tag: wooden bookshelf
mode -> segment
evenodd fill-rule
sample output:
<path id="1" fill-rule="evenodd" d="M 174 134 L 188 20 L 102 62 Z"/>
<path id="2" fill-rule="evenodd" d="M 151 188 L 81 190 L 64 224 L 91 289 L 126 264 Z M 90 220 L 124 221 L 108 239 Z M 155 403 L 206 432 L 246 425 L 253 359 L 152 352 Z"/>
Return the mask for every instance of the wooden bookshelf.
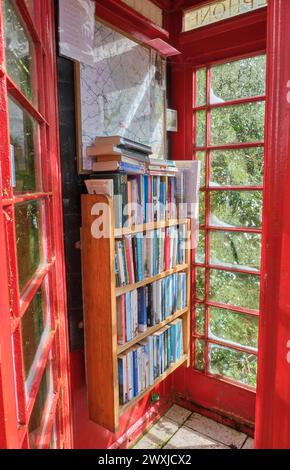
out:
<path id="1" fill-rule="evenodd" d="M 82 195 L 82 220 L 81 239 L 83 288 L 86 374 L 88 394 L 89 417 L 94 422 L 113 432 L 118 431 L 120 415 L 130 408 L 179 367 L 183 365 L 189 366 L 190 333 L 190 249 L 186 249 L 186 263 L 136 283 L 115 288 L 115 240 L 125 235 L 181 224 L 187 224 L 188 236 L 190 236 L 190 221 L 185 219 L 155 222 L 122 229 L 114 229 L 114 212 L 112 199 L 103 195 Z M 180 360 L 173 364 L 161 375 L 156 379 L 153 385 L 149 387 L 136 397 L 124 405 L 119 406 L 118 361 L 118 355 L 148 336 L 156 332 L 177 318 L 181 318 L 183 327 L 183 340 L 184 354 Z M 176 312 L 165 320 L 139 334 L 135 338 L 123 345 L 117 345 L 117 328 L 116 297 L 137 288 L 144 286 L 177 272 L 187 272 L 187 308 Z M 101 216 L 106 223 L 106 237 L 96 238 L 92 235 L 94 227 L 98 222 Z M 102 204 L 105 213 L 99 215 L 96 204 Z"/>

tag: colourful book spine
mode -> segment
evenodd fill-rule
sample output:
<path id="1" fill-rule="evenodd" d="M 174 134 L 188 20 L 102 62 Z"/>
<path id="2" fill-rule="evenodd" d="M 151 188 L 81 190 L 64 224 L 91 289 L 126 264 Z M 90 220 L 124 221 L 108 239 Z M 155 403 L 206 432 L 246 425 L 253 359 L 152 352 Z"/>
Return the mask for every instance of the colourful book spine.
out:
<path id="1" fill-rule="evenodd" d="M 129 369 L 128 371 L 130 379 L 129 380 L 129 400 L 133 399 L 134 397 L 134 367 L 133 352 L 131 349 L 128 354 L 129 358 Z"/>
<path id="2" fill-rule="evenodd" d="M 149 363 L 149 383 L 150 387 L 153 383 L 154 381 L 154 350 L 153 343 L 154 339 L 152 335 L 148 337 L 148 345 Z"/>
<path id="3" fill-rule="evenodd" d="M 145 287 L 143 288 L 139 288 L 138 291 L 138 328 L 139 332 L 145 332 L 147 329 L 147 318 L 146 297 L 146 289 Z"/>
<path id="4" fill-rule="evenodd" d="M 142 233 L 138 233 L 137 235 L 136 233 L 137 249 L 137 267 L 138 277 L 138 281 L 142 281 L 143 279 L 143 235 Z"/>
<path id="5" fill-rule="evenodd" d="M 138 292 L 136 288 L 135 290 L 131 291 L 131 312 L 132 332 L 132 336 L 134 337 L 138 335 Z"/>
<path id="6" fill-rule="evenodd" d="M 117 340 L 118 344 L 123 345 L 126 341 L 126 310 L 125 299 L 125 295 L 120 295 L 122 296 L 117 297 L 116 301 L 117 317 Z"/>
<path id="7" fill-rule="evenodd" d="M 134 264 L 133 255 L 132 242 L 132 238 L 130 235 L 124 237 L 125 250 L 126 254 L 127 265 L 128 275 L 128 281 L 130 284 L 135 282 Z"/>
<path id="8" fill-rule="evenodd" d="M 131 340 L 133 337 L 132 333 L 132 329 L 131 306 L 131 292 L 129 292 L 125 294 L 126 298 L 125 302 L 126 306 L 126 340 L 127 342 Z"/>
<path id="9" fill-rule="evenodd" d="M 127 388 L 127 384 L 126 363 L 126 356 L 125 354 L 118 356 L 118 367 L 119 387 L 119 398 L 120 404 L 124 404 L 128 401 Z"/>
<path id="10" fill-rule="evenodd" d="M 165 232 L 164 257 L 165 270 L 169 270 L 170 268 L 170 244 L 169 227 L 166 227 Z"/>
<path id="11" fill-rule="evenodd" d="M 139 393 L 138 374 L 138 357 L 137 348 L 134 348 L 133 351 L 133 366 L 134 390 L 134 396 L 137 396 Z"/>

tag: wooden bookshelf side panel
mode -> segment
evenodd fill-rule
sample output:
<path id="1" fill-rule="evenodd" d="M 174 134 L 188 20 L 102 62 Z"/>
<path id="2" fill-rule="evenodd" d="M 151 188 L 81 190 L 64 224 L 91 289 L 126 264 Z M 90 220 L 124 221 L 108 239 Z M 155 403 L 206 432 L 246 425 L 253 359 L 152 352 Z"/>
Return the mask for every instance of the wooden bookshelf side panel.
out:
<path id="1" fill-rule="evenodd" d="M 83 283 L 86 370 L 87 380 L 89 415 L 91 420 L 105 427 L 113 432 L 117 432 L 119 419 L 118 389 L 116 312 L 114 253 L 114 241 L 113 234 L 114 226 L 112 200 L 101 195 L 82 195 L 82 261 Z M 109 224 L 107 237 L 97 239 L 92 234 L 92 227 L 97 217 L 91 213 L 97 213 L 95 204 L 105 204 L 105 217 Z"/>

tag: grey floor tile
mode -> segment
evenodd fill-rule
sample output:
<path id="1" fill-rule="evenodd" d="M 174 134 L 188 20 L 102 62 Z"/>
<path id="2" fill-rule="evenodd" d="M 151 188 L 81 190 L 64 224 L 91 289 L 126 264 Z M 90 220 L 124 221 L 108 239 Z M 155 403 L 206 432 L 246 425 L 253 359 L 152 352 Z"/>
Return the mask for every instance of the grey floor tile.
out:
<path id="1" fill-rule="evenodd" d="M 163 449 L 226 449 L 226 446 L 211 439 L 189 428 L 182 426 L 177 432 L 170 440 Z"/>
<path id="2" fill-rule="evenodd" d="M 140 441 L 139 440 L 134 448 L 144 449 L 149 448 L 147 449 L 159 448 L 163 446 L 172 436 L 178 429 L 179 425 L 164 415 L 155 425 L 153 425 Z M 147 447 L 139 447 L 141 446 L 149 446 Z"/>
<path id="3" fill-rule="evenodd" d="M 182 424 L 188 419 L 192 412 L 178 405 L 174 404 L 165 414 L 165 416 L 166 416 L 175 422 L 179 424 Z"/>
<path id="4" fill-rule="evenodd" d="M 246 439 L 246 435 L 233 429 L 218 423 L 208 418 L 202 416 L 194 412 L 189 419 L 185 422 L 185 426 L 186 426 L 206 436 L 227 446 L 233 446 L 231 447 L 241 448 Z"/>

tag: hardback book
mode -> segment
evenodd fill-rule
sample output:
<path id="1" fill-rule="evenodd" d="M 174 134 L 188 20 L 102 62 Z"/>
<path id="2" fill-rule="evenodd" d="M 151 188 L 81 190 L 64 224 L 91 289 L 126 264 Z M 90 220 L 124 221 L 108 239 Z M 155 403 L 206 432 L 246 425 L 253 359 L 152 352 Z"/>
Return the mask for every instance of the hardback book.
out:
<path id="1" fill-rule="evenodd" d="M 94 172 L 117 172 L 125 174 L 144 174 L 145 170 L 145 166 L 142 164 L 133 164 L 120 161 L 121 162 L 115 161 L 105 161 L 103 162 L 94 162 L 92 166 L 93 173 Z"/>
<path id="2" fill-rule="evenodd" d="M 117 315 L 117 340 L 118 344 L 123 345 L 126 341 L 126 304 L 125 295 L 120 295 L 122 296 L 117 297 L 116 301 Z"/>
<path id="3" fill-rule="evenodd" d="M 129 292 L 125 294 L 125 298 L 126 316 L 126 340 L 127 342 L 133 339 L 132 317 L 131 306 L 131 292 Z"/>
<path id="4" fill-rule="evenodd" d="M 84 181 L 88 192 L 88 194 L 103 194 L 108 196 L 113 197 L 114 193 L 114 189 L 113 182 L 111 179 L 103 179 L 97 180 L 89 179 Z"/>
<path id="5" fill-rule="evenodd" d="M 114 136 L 97 136 L 95 139 L 95 143 L 96 145 L 107 144 L 116 145 L 133 150 L 136 150 L 144 153 L 148 155 L 152 153 L 152 149 L 151 146 L 144 143 L 138 142 L 128 138 L 122 136 L 116 135 Z"/>
<path id="6" fill-rule="evenodd" d="M 127 360 L 127 356 L 125 354 L 121 354 L 118 358 L 118 365 L 119 385 L 119 400 L 121 404 L 125 404 L 128 400 L 127 385 L 127 368 L 126 364 Z"/>

